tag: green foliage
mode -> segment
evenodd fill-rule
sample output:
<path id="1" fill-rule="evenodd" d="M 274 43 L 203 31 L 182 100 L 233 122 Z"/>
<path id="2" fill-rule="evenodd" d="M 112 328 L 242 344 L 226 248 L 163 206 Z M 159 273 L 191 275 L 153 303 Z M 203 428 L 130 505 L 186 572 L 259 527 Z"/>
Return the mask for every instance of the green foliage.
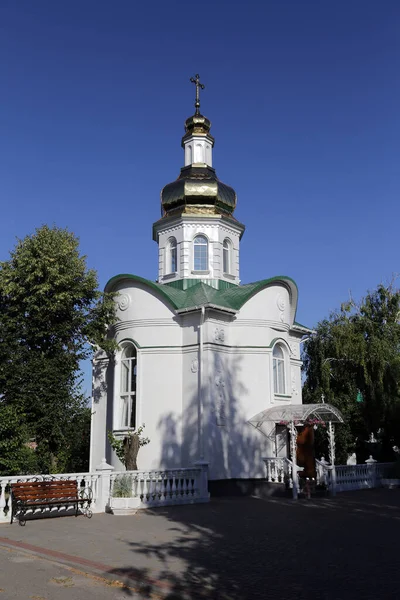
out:
<path id="1" fill-rule="evenodd" d="M 8 406 L 4 402 L 0 402 L 0 475 L 6 475 L 12 473 L 16 473 L 25 474 L 30 472 L 37 473 L 37 465 L 36 456 L 34 450 L 28 446 L 28 431 L 24 424 L 24 415 L 20 413 L 14 406 Z"/>
<path id="2" fill-rule="evenodd" d="M 107 338 L 107 325 L 115 321 L 113 298 L 98 291 L 96 273 L 86 267 L 86 258 L 79 255 L 79 241 L 70 231 L 53 227 L 43 226 L 32 235 L 18 242 L 8 261 L 0 263 L 0 393 L 4 405 L 11 407 L 21 415 L 21 422 L 29 437 L 36 441 L 37 468 L 43 472 L 61 472 L 87 463 L 86 459 L 76 454 L 88 452 L 88 418 L 87 399 L 82 395 L 80 363 L 91 355 L 93 345 L 98 345 L 108 352 L 112 352 L 116 344 Z M 10 464 L 8 468 L 10 473 L 22 472 Z"/>
<path id="3" fill-rule="evenodd" d="M 121 439 L 117 438 L 113 435 L 112 431 L 108 431 L 108 434 L 107 434 L 109 442 L 111 447 L 115 452 L 119 460 L 124 464 L 125 455 L 124 450 L 124 445 L 123 438 Z"/>
<path id="4" fill-rule="evenodd" d="M 393 459 L 392 446 L 400 444 L 400 327 L 399 323 L 400 307 L 400 292 L 392 286 L 379 285 L 375 291 L 369 293 L 358 305 L 353 301 L 342 304 L 340 311 L 319 323 L 315 335 L 305 343 L 303 359 L 306 378 L 304 393 L 304 402 L 319 402 L 323 392 L 326 401 L 338 407 L 345 417 L 345 425 L 337 427 L 337 438 L 338 460 L 344 461 L 348 452 L 357 451 L 359 460 L 372 452 L 366 443 L 372 431 L 378 436 L 379 444 L 375 448 L 381 452 L 380 458 Z"/>
<path id="5" fill-rule="evenodd" d="M 124 475 L 117 475 L 113 483 L 112 496 L 116 498 L 123 498 L 132 497 L 132 476 L 123 474 Z"/>
<path id="6" fill-rule="evenodd" d="M 116 453 L 118 458 L 125 466 L 129 470 L 137 470 L 137 457 L 140 447 L 144 446 L 150 443 L 150 438 L 141 436 L 145 427 L 144 423 L 134 431 L 123 437 L 122 439 L 115 437 L 111 431 L 108 432 L 108 439 L 111 447 Z"/>

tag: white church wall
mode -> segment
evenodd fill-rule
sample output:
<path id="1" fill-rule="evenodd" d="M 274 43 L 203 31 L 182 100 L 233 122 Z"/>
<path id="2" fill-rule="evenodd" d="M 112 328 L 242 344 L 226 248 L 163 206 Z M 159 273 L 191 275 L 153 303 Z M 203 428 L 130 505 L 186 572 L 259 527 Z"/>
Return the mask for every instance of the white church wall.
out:
<path id="1" fill-rule="evenodd" d="M 181 425 L 182 403 L 182 391 L 181 378 L 176 375 L 182 373 L 182 355 L 180 351 L 172 352 L 166 348 L 164 351 L 143 351 L 140 371 L 141 385 L 139 401 L 140 407 L 141 423 L 145 424 L 145 435 L 150 438 L 150 444 L 141 448 L 138 462 L 140 468 L 171 468 L 180 466 L 181 460 L 182 429 Z"/>
<path id="2" fill-rule="evenodd" d="M 182 437 L 183 441 L 182 446 L 182 466 L 190 467 L 197 460 L 199 460 L 201 452 L 199 445 L 198 426 L 198 415 L 199 367 L 199 356 L 198 347 L 185 348 L 182 357 Z"/>
<path id="3" fill-rule="evenodd" d="M 140 347 L 157 346 L 182 346 L 182 334 L 180 326 L 174 318 L 174 312 L 164 300 L 158 296 L 156 292 L 138 282 L 133 284 L 119 286 L 118 291 L 117 303 L 118 307 L 117 314 L 118 321 L 114 327 L 117 333 L 116 342 L 120 343 L 123 339 L 133 339 Z"/>
<path id="4" fill-rule="evenodd" d="M 248 300 L 241 308 L 237 318 L 237 323 L 248 320 L 253 321 L 262 320 L 270 323 L 274 322 L 282 327 L 291 323 L 291 305 L 289 291 L 284 285 L 272 285 L 261 290 Z"/>
<path id="5" fill-rule="evenodd" d="M 138 363 L 137 378 L 136 413 L 137 426 L 145 425 L 143 436 L 150 438 L 150 443 L 139 450 L 138 465 L 140 469 L 174 468 L 181 462 L 180 449 L 182 441 L 181 416 L 182 408 L 182 390 L 180 378 L 176 377 L 176 373 L 180 373 L 182 368 L 182 356 L 180 351 L 173 352 L 161 350 L 139 350 L 137 358 Z M 115 363 L 115 381 L 113 393 L 113 430 L 122 436 L 124 430 L 120 430 L 119 409 L 120 385 L 120 363 L 117 359 Z M 113 466 L 117 469 L 123 468 L 116 455 L 112 451 L 110 459 Z"/>
<path id="6" fill-rule="evenodd" d="M 260 391 L 264 386 L 268 386 L 268 369 L 263 368 L 263 357 L 259 354 L 245 354 L 238 352 L 232 353 L 229 348 L 219 349 L 208 347 L 205 351 L 208 366 L 207 373 L 207 388 L 204 397 L 204 434 L 205 456 L 209 463 L 209 479 L 242 478 L 257 478 L 265 476 L 261 458 L 267 451 L 268 441 L 247 422 L 250 417 L 266 407 L 266 399 L 261 397 Z"/>
<path id="7" fill-rule="evenodd" d="M 302 396 L 301 373 L 301 361 L 295 360 L 290 360 L 290 381 L 291 399 L 291 403 L 296 404 L 302 404 Z"/>

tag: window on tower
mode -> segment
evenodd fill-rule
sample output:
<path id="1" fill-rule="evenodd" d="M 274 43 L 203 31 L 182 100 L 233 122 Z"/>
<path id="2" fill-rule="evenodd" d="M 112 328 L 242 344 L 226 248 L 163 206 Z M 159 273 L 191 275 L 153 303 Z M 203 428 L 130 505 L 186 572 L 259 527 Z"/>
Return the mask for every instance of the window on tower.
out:
<path id="1" fill-rule="evenodd" d="M 226 238 L 223 243 L 223 273 L 226 274 L 231 274 L 232 272 L 232 245 L 230 240 Z"/>
<path id="2" fill-rule="evenodd" d="M 137 398 L 136 394 L 137 384 L 137 352 L 135 346 L 132 344 L 128 344 L 123 350 L 121 360 L 121 376 L 120 399 L 120 422 L 118 428 L 123 429 L 130 429 L 136 427 L 136 410 Z"/>
<path id="3" fill-rule="evenodd" d="M 285 354 L 283 349 L 280 344 L 275 344 L 273 351 L 273 373 L 274 393 L 280 395 L 286 395 L 286 384 L 285 361 Z"/>
<path id="4" fill-rule="evenodd" d="M 168 240 L 166 258 L 166 274 L 171 274 L 177 272 L 177 244 L 176 239 L 172 237 Z"/>
<path id="5" fill-rule="evenodd" d="M 194 239 L 193 243 L 194 249 L 194 271 L 208 271 L 208 242 L 207 238 L 203 235 L 197 235 Z"/>

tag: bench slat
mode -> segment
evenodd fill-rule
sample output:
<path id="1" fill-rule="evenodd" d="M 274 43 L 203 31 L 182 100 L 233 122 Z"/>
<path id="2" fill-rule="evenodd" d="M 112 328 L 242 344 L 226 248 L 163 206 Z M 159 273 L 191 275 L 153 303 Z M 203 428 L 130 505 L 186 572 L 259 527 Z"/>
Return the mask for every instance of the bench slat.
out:
<path id="1" fill-rule="evenodd" d="M 30 501 L 47 500 L 67 498 L 80 498 L 76 493 L 65 493 L 61 494 L 60 494 L 38 495 L 17 495 L 13 497 L 17 501 L 21 501 L 25 502 Z"/>
<path id="2" fill-rule="evenodd" d="M 78 507 L 81 506 L 86 516 L 91 516 L 90 503 L 87 499 L 79 497 L 80 488 L 76 480 L 47 480 L 42 481 L 34 481 L 18 482 L 11 485 L 11 491 L 14 502 L 11 518 L 12 523 L 15 505 L 17 515 L 20 510 L 22 515 L 25 515 L 27 509 L 31 509 L 53 505 L 75 505 L 78 515 Z M 89 507 L 84 503 L 89 502 Z"/>

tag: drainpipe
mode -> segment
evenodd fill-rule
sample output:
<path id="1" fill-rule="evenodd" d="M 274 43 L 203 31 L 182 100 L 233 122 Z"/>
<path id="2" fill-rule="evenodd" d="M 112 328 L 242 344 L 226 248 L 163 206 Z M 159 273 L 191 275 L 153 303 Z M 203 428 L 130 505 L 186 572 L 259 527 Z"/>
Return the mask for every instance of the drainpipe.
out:
<path id="1" fill-rule="evenodd" d="M 203 427 L 203 326 L 205 318 L 205 308 L 203 305 L 201 309 L 199 325 L 199 344 L 198 379 L 198 450 L 199 458 L 202 462 L 204 459 L 204 450 Z"/>

